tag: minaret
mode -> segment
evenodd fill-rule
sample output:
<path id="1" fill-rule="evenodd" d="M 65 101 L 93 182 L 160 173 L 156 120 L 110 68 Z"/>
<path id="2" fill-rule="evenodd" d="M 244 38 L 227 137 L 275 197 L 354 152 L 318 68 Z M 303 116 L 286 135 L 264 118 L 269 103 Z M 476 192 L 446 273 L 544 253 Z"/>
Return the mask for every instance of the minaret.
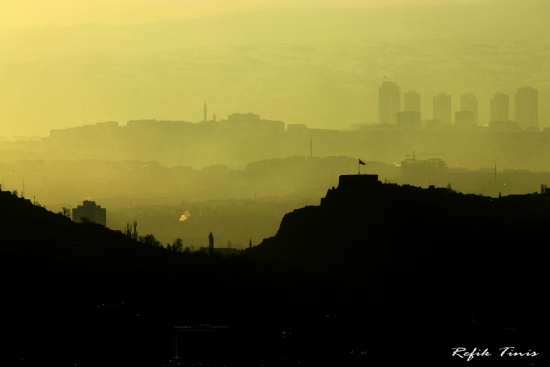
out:
<path id="1" fill-rule="evenodd" d="M 249 243 L 249 248 L 253 247 L 252 246 L 251 237 Z"/>
<path id="2" fill-rule="evenodd" d="M 310 138 L 310 157 L 312 157 L 312 138 Z"/>
<path id="3" fill-rule="evenodd" d="M 205 101 L 204 104 L 204 117 L 203 121 L 206 122 L 207 120 L 207 106 Z"/>

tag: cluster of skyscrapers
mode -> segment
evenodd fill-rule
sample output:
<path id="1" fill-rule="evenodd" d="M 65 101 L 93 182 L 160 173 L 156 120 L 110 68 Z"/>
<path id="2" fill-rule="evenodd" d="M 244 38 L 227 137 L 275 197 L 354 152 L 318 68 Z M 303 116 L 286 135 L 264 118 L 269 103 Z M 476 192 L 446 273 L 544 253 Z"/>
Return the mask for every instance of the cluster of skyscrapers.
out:
<path id="1" fill-rule="evenodd" d="M 379 88 L 379 124 L 394 124 L 401 128 L 421 128 L 421 114 L 420 93 L 413 91 L 403 92 L 403 109 L 401 105 L 401 90 L 395 82 L 384 81 Z M 496 93 L 491 100 L 490 123 L 516 124 L 521 129 L 538 129 L 538 91 L 531 87 L 518 88 L 515 94 L 515 121 L 510 120 L 510 99 L 508 94 Z M 433 97 L 433 115 L 431 120 L 425 120 L 426 128 L 436 128 L 452 124 L 451 94 L 440 93 Z M 475 95 L 471 93 L 460 96 L 460 110 L 455 113 L 454 121 L 456 125 L 464 128 L 478 126 L 478 101 Z"/>

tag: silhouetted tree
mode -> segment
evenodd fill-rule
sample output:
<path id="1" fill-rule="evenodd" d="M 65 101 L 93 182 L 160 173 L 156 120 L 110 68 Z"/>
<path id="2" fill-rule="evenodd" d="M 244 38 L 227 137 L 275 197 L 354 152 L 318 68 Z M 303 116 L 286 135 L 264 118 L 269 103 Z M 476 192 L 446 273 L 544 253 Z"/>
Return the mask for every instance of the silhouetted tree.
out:
<path id="1" fill-rule="evenodd" d="M 137 225 L 137 221 L 134 221 L 133 226 L 133 230 L 132 239 L 135 241 L 139 240 L 138 239 Z"/>
<path id="2" fill-rule="evenodd" d="M 212 232 L 210 232 L 209 237 L 209 255 L 211 256 L 213 255 L 214 245 L 214 240 Z"/>
<path id="3" fill-rule="evenodd" d="M 12 195 L 17 196 L 18 196 L 18 191 L 17 190 L 13 190 L 12 193 Z"/>
<path id="4" fill-rule="evenodd" d="M 138 221 L 134 221 L 133 226 L 133 232 L 129 223 L 127 223 L 125 231 L 124 231 L 127 238 L 136 241 L 138 241 L 137 222 Z"/>
<path id="5" fill-rule="evenodd" d="M 162 246 L 161 242 L 156 239 L 153 234 L 148 234 L 145 236 L 139 236 L 139 242 L 142 243 L 152 246 L 157 247 L 162 247 Z"/>
<path id="6" fill-rule="evenodd" d="M 171 247 L 171 250 L 177 252 L 182 252 L 183 250 L 183 246 L 182 239 L 178 238 L 177 237 L 174 241 L 174 242 Z"/>
<path id="7" fill-rule="evenodd" d="M 128 239 L 131 239 L 132 237 L 130 225 L 128 222 L 125 229 L 124 228 L 124 233 Z"/>

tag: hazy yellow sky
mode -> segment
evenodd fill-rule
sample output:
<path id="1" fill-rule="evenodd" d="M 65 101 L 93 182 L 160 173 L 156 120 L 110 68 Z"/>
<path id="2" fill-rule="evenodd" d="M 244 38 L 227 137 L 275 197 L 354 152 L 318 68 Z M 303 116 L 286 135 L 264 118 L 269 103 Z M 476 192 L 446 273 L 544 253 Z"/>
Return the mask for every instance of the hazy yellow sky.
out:
<path id="1" fill-rule="evenodd" d="M 47 136 L 52 129 L 60 129 L 105 121 L 117 121 L 122 125 L 131 120 L 148 119 L 198 121 L 203 119 L 203 103 L 207 101 L 210 113 L 222 118 L 234 112 L 251 112 L 290 124 L 300 123 L 317 128 L 347 129 L 351 124 L 378 122 L 378 87 L 385 77 L 392 79 L 404 90 L 417 90 L 422 96 L 422 117 L 428 120 L 433 116 L 432 97 L 441 91 L 453 95 L 453 111 L 459 111 L 459 95 L 468 92 L 478 95 L 481 125 L 489 122 L 489 102 L 496 91 L 514 95 L 516 88 L 527 85 L 539 90 L 541 127 L 550 126 L 550 83 L 549 70 L 550 0 L 0 0 L 0 136 Z"/>
<path id="2" fill-rule="evenodd" d="M 447 3 L 488 2 L 485 0 L 335 0 L 185 0 L 0 0 L 0 28 L 18 28 L 52 26 L 56 27 L 90 23 L 97 23 L 105 25 L 123 25 L 147 23 L 159 21 L 176 20 L 224 14 L 276 8 L 315 8 L 338 7 L 355 7 L 362 8 L 376 6 L 432 5 Z"/>

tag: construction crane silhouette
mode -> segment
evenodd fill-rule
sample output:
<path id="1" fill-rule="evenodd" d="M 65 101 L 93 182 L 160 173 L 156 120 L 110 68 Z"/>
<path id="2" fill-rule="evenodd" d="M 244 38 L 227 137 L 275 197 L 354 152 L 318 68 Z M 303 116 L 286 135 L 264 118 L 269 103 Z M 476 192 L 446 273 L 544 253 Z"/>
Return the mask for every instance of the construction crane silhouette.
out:
<path id="1" fill-rule="evenodd" d="M 415 160 L 416 158 L 416 156 L 421 156 L 438 155 L 444 155 L 444 153 L 429 153 L 415 154 L 415 153 L 413 150 L 412 159 Z M 404 156 L 409 157 L 412 155 L 407 154 Z"/>

